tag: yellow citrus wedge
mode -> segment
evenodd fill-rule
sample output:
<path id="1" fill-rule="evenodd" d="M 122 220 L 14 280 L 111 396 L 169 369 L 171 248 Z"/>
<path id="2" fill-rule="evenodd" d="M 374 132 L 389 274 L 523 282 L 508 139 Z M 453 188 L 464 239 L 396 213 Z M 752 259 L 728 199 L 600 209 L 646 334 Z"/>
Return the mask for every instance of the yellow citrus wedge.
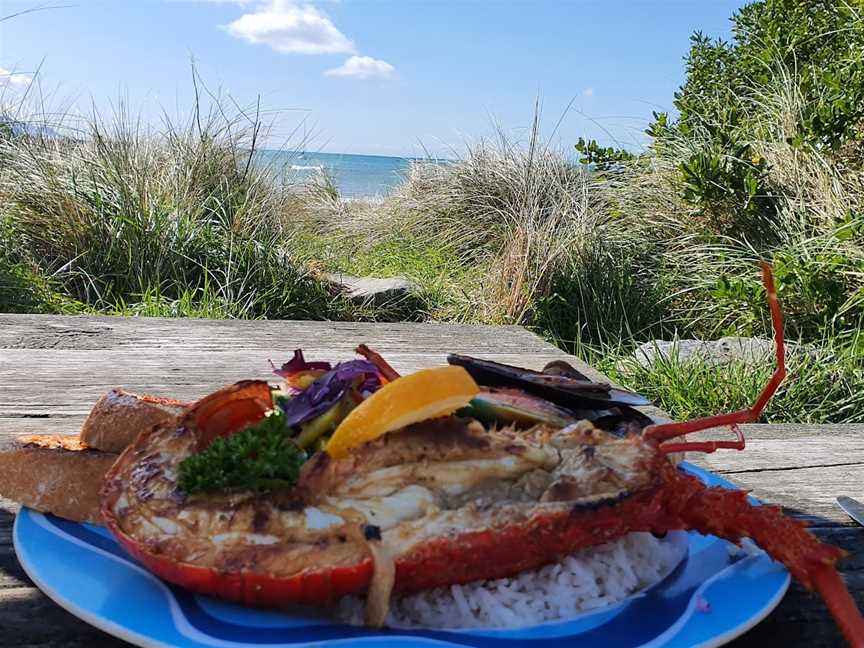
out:
<path id="1" fill-rule="evenodd" d="M 325 448 L 330 457 L 338 459 L 347 455 L 350 449 L 375 439 L 389 432 L 420 421 L 450 414 L 464 406 L 480 392 L 478 386 L 467 372 L 458 365 L 423 370 L 400 377 L 385 385 L 351 411 L 334 432 Z"/>

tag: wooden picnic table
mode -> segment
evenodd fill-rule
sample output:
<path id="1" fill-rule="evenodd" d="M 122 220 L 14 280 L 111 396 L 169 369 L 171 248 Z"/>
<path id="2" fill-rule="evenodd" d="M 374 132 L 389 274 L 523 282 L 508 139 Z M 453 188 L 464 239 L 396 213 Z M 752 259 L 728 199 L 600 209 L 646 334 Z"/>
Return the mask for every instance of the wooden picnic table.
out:
<path id="1" fill-rule="evenodd" d="M 446 352 L 460 352 L 537 369 L 554 359 L 566 359 L 594 378 L 603 376 L 522 328 L 443 324 L 387 324 L 269 321 L 218 321 L 24 315 L 0 315 L 0 442 L 20 434 L 75 433 L 97 397 L 114 386 L 190 400 L 240 378 L 271 378 L 268 358 L 280 363 L 301 346 L 310 358 L 349 358 L 355 345 L 364 341 L 381 352 L 401 372 L 442 364 Z M 743 452 L 720 452 L 692 460 L 728 477 L 760 498 L 783 505 L 788 515 L 809 521 L 818 537 L 847 549 L 851 555 L 843 564 L 845 577 L 860 606 L 864 606 L 864 528 L 855 526 L 833 502 L 837 494 L 864 495 L 864 426 L 747 425 L 748 448 Z M 16 559 L 12 543 L 12 526 L 17 505 L 0 497 L 0 643 L 4 646 L 79 647 L 126 646 L 61 609 L 33 586 Z M 822 602 L 794 583 L 782 603 L 767 619 L 731 645 L 741 648 L 771 645 L 811 647 L 844 645 Z"/>

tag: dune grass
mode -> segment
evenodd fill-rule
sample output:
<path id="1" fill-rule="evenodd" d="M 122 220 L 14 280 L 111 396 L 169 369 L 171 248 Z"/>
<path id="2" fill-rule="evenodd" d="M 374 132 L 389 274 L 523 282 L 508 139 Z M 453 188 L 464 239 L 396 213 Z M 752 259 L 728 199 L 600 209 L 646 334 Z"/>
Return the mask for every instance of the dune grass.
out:
<path id="1" fill-rule="evenodd" d="M 438 319 L 523 324 L 545 332 L 563 346 L 630 339 L 636 334 L 659 335 L 669 330 L 656 303 L 655 285 L 639 281 L 643 252 L 628 239 L 617 234 L 606 196 L 598 190 L 597 180 L 541 138 L 538 120 L 525 141 L 508 138 L 503 132 L 467 147 L 463 158 L 450 162 L 415 162 L 405 182 L 379 205 L 359 206 L 330 199 L 298 226 L 307 254 L 327 268 L 378 276 L 404 275 L 418 282 L 430 296 L 430 316 Z"/>
<path id="2" fill-rule="evenodd" d="M 649 339 L 727 334 L 768 335 L 767 309 L 756 260 L 772 259 L 792 340 L 816 343 L 818 354 L 794 360 L 787 384 L 764 416 L 766 421 L 861 421 L 864 416 L 864 354 L 855 334 L 862 314 L 861 175 L 847 159 L 793 149 L 781 134 L 751 142 L 771 164 L 768 173 L 777 207 L 770 219 L 732 221 L 715 204 L 710 215 L 682 198 L 680 170 L 700 143 L 667 138 L 662 153 L 621 163 L 611 172 L 588 172 L 542 139 L 537 121 L 525 142 L 502 135 L 471 145 L 458 162 L 414 164 L 405 183 L 380 203 L 344 202 L 326 177 L 304 187 L 280 185 L 269 170 L 247 163 L 254 150 L 250 132 L 216 112 L 157 130 L 144 129 L 127 115 L 89 122 L 86 137 L 73 139 L 33 136 L 0 139 L 3 168 L 0 172 L 0 308 L 5 311 L 73 313 L 96 312 L 143 316 L 458 321 L 523 324 L 579 355 L 680 418 L 742 407 L 752 401 L 771 372 L 770 362 L 718 368 L 699 361 L 664 360 L 646 369 L 629 357 L 636 344 Z M 319 273 L 337 270 L 360 275 L 409 277 L 422 287 L 415 299 L 386 308 L 356 307 L 328 291 Z M 791 108 L 778 100 L 759 107 L 768 121 L 767 107 Z"/>
<path id="3" fill-rule="evenodd" d="M 184 124 L 166 119 L 160 128 L 147 128 L 121 106 L 109 119 L 92 116 L 73 132 L 62 122 L 27 118 L 27 132 L 0 136 L 0 203 L 4 211 L 3 285 L 10 286 L 3 309 L 33 308 L 34 299 L 51 311 L 53 301 L 14 288 L 14 281 L 29 276 L 40 292 L 60 293 L 83 310 L 185 316 L 319 318 L 351 317 L 350 305 L 330 294 L 293 255 L 290 238 L 282 226 L 298 203 L 295 188 L 275 184 L 269 171 L 251 163 L 262 124 L 242 111 L 230 116 L 220 105 L 204 113 L 198 107 Z M 21 304 L 11 303 L 15 292 Z M 58 131 L 72 136 L 56 137 Z"/>

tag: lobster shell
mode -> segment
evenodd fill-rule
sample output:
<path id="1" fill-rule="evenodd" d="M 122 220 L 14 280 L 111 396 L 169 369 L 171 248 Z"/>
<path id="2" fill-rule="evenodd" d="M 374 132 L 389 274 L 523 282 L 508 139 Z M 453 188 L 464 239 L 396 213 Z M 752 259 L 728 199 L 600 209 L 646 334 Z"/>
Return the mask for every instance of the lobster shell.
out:
<path id="1" fill-rule="evenodd" d="M 584 423 L 555 433 L 542 428 L 511 434 L 478 430 L 462 419 L 439 420 L 431 433 L 420 424 L 371 443 L 344 460 L 332 461 L 323 452 L 307 462 L 296 490 L 289 494 L 257 496 L 234 505 L 234 512 L 242 518 L 246 509 L 298 515 L 327 501 L 326 493 L 336 494 L 366 469 L 369 476 L 389 467 L 379 458 L 403 446 L 420 446 L 414 460 L 429 461 L 429 439 L 450 439 L 438 458 L 496 456 L 521 457 L 550 451 L 580 469 L 560 470 L 535 502 L 520 508 L 493 501 L 491 512 L 462 516 L 474 522 L 463 529 L 424 536 L 396 551 L 394 590 L 407 591 L 509 576 L 559 560 L 564 555 L 638 531 L 659 533 L 688 528 L 737 542 L 747 536 L 786 566 L 803 585 L 820 591 L 851 642 L 864 637 L 863 622 L 834 566 L 845 552 L 820 542 L 805 530 L 803 524 L 786 518 L 776 506 L 751 506 L 743 492 L 710 487 L 675 467 L 652 439 L 636 434 L 620 439 Z M 343 528 L 308 536 L 301 563 L 282 560 L 278 553 L 297 550 L 296 538 L 286 531 L 274 545 L 251 544 L 230 550 L 212 560 L 202 560 L 167 533 L 144 533 L 135 519 L 144 510 L 175 513 L 174 523 L 180 525 L 183 511 L 218 509 L 225 500 L 186 500 L 171 486 L 171 466 L 155 466 L 153 462 L 171 448 L 184 447 L 191 453 L 205 440 L 230 433 L 260 419 L 269 407 L 266 383 L 238 383 L 202 400 L 175 426 L 161 426 L 141 435 L 108 472 L 102 494 L 102 512 L 109 529 L 132 555 L 159 577 L 190 590 L 249 605 L 286 608 L 297 604 L 325 604 L 342 595 L 367 591 L 374 575 L 374 562 L 360 544 L 350 551 L 332 551 L 332 545 L 316 554 L 315 543 L 326 537 L 344 548 L 353 544 Z M 591 486 L 574 478 L 599 471 L 615 473 Z M 215 536 L 204 527 L 188 532 L 199 543 Z M 483 435 L 494 437 L 503 434 L 498 443 L 483 445 Z M 254 533 L 258 523 L 252 518 L 247 532 Z M 274 565 L 294 565 L 280 572 Z"/>

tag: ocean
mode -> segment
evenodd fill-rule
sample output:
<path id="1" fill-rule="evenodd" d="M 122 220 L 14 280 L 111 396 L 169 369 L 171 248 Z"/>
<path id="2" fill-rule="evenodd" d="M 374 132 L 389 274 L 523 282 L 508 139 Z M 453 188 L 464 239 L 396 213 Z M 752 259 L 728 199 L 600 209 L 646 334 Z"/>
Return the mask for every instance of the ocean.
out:
<path id="1" fill-rule="evenodd" d="M 412 158 L 334 153 L 322 153 L 262 150 L 257 153 L 259 163 L 276 171 L 286 181 L 298 181 L 318 173 L 326 172 L 333 178 L 341 196 L 347 198 L 374 198 L 388 193 L 405 179 Z"/>

